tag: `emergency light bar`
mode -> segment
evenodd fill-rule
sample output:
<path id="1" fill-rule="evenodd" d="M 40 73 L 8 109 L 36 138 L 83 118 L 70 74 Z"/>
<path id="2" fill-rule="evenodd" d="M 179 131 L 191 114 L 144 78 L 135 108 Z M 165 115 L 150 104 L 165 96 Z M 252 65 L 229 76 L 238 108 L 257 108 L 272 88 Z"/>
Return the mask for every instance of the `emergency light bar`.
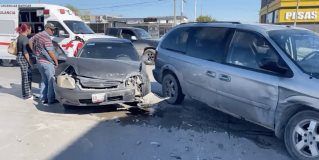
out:
<path id="1" fill-rule="evenodd" d="M 63 9 L 59 9 L 60 13 L 61 14 L 65 14 L 65 10 Z"/>

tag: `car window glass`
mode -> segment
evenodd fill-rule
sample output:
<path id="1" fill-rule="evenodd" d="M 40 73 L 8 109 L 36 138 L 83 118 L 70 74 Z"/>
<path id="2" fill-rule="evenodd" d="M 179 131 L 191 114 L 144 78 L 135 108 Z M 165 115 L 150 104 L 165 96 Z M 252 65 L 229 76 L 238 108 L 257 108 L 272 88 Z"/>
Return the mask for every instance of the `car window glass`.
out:
<path id="1" fill-rule="evenodd" d="M 116 36 L 118 36 L 117 33 L 118 35 L 118 30 L 114 28 L 110 28 L 108 34 L 109 35 L 118 37 Z"/>
<path id="2" fill-rule="evenodd" d="M 222 62 L 225 56 L 225 46 L 228 45 L 226 41 L 231 29 L 223 28 L 199 27 L 193 29 L 192 28 L 192 32 L 188 43 L 187 54 L 188 55 L 193 57 L 211 61 L 218 62 Z"/>
<path id="3" fill-rule="evenodd" d="M 179 52 L 184 53 L 186 52 L 188 38 L 190 33 L 188 28 L 180 28 L 173 31 L 166 36 L 161 45 L 162 48 L 170 50 Z"/>
<path id="4" fill-rule="evenodd" d="M 56 54 L 59 55 L 64 55 L 65 54 L 63 50 L 60 48 L 59 44 L 54 42 L 53 44 L 55 51 Z"/>
<path id="5" fill-rule="evenodd" d="M 133 32 L 134 31 L 123 29 L 125 30 L 122 30 L 121 36 L 123 37 L 121 38 L 130 39 L 131 39 L 132 36 L 136 36 L 135 35 Z"/>
<path id="6" fill-rule="evenodd" d="M 79 57 L 85 58 L 104 59 L 110 59 L 123 60 L 138 61 L 139 59 L 138 55 L 134 47 L 131 43 L 127 43 L 105 42 L 89 42 L 84 46 L 80 52 Z"/>
<path id="7" fill-rule="evenodd" d="M 62 26 L 60 22 L 56 21 L 48 21 L 48 23 L 52 23 L 57 29 L 58 27 L 58 30 L 62 30 L 66 33 L 64 34 L 68 34 L 68 33 L 64 27 Z M 54 35 L 56 36 L 60 33 L 55 32 Z"/>
<path id="8" fill-rule="evenodd" d="M 261 67 L 264 62 L 268 62 L 266 63 L 272 62 L 279 65 L 284 65 L 282 60 L 279 57 L 279 56 L 266 40 L 262 37 L 256 34 L 254 34 L 249 32 L 237 31 L 232 42 L 230 50 L 226 59 L 226 63 L 227 63 L 253 69 L 267 71 L 261 68 Z"/>

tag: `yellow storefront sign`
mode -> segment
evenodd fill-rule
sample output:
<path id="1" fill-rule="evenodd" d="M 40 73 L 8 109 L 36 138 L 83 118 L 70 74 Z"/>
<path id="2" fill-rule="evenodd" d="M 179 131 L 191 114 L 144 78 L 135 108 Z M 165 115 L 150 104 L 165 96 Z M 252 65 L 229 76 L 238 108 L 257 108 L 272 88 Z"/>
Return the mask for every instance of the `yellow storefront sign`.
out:
<path id="1" fill-rule="evenodd" d="M 319 22 L 319 8 L 309 8 L 307 9 L 298 9 L 298 12 L 296 12 L 296 9 L 280 9 L 279 12 L 278 22 L 281 23 L 290 23 L 295 21 L 296 18 L 296 22 L 305 22 L 303 23 Z"/>

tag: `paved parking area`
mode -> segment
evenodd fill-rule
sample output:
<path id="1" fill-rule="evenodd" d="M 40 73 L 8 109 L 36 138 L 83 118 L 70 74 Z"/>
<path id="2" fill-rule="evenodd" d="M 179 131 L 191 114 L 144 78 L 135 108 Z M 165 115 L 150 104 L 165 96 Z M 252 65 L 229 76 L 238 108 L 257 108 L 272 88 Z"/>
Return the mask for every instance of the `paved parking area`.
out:
<path id="1" fill-rule="evenodd" d="M 16 67 L 0 67 L 0 145 L 0 159 L 42 159 L 87 159 L 140 160 L 226 160 L 267 160 L 271 159 L 282 160 L 289 160 L 283 142 L 276 138 L 271 131 L 247 122 L 237 119 L 215 110 L 201 103 L 187 99 L 182 105 L 175 106 L 169 105 L 154 95 L 151 100 L 158 103 L 151 107 L 152 112 L 135 112 L 122 109 L 116 109 L 116 106 L 91 107 L 87 108 L 75 108 L 71 110 L 66 110 L 59 104 L 51 106 L 44 106 L 35 101 L 26 101 L 21 99 L 20 70 Z M 152 79 L 152 89 L 154 93 L 160 93 L 161 86 Z M 33 84 L 34 93 L 38 93 L 38 84 Z M 152 68 L 148 68 L 149 74 Z"/>

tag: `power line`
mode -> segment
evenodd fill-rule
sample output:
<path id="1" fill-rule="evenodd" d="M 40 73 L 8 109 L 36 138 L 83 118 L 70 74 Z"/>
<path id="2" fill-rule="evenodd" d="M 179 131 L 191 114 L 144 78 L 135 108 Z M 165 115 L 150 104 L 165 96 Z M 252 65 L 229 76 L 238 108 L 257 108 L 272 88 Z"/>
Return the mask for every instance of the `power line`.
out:
<path id="1" fill-rule="evenodd" d="M 156 2 L 161 2 L 166 0 L 154 0 L 152 1 L 147 1 L 134 3 L 122 4 L 117 5 L 105 6 L 101 7 L 89 8 L 83 8 L 78 10 L 95 10 L 102 9 L 113 8 L 124 7 L 128 7 L 141 5 L 148 4 Z"/>
<path id="2" fill-rule="evenodd" d="M 174 13 L 174 26 L 176 26 L 176 0 L 173 0 L 174 2 L 173 1 L 174 5 L 173 3 Z"/>

